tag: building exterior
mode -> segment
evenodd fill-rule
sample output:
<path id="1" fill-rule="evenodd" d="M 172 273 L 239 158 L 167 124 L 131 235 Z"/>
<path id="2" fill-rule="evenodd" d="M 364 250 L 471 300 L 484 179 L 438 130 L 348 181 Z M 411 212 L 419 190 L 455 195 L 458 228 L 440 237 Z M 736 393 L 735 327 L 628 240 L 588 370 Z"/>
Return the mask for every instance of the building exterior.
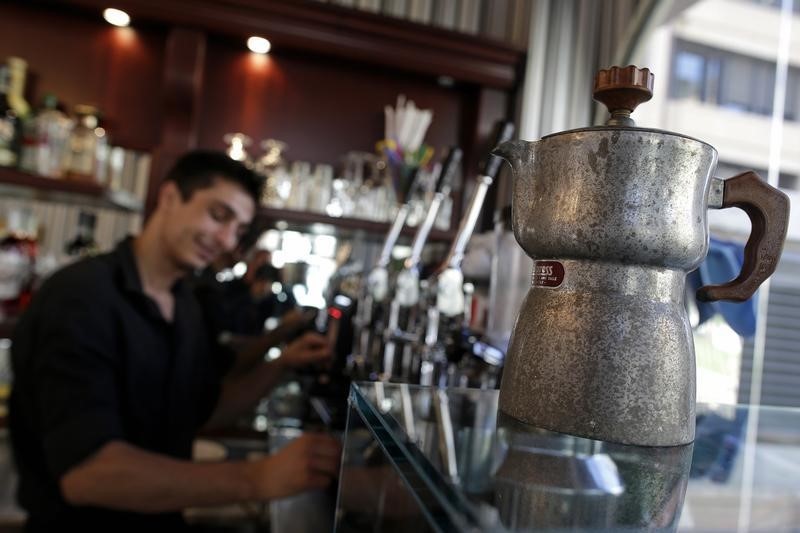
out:
<path id="1" fill-rule="evenodd" d="M 719 150 L 718 176 L 725 178 L 752 169 L 788 194 L 793 205 L 784 254 L 770 287 L 760 400 L 764 404 L 800 406 L 800 278 L 800 2 L 795 0 L 782 20 L 781 0 L 700 0 L 691 4 L 654 32 L 637 62 L 649 66 L 655 74 L 655 95 L 650 103 L 642 106 L 635 115 L 639 125 L 680 132 L 710 143 Z M 750 221 L 740 209 L 727 209 L 708 212 L 712 236 L 744 243 L 750 231 Z M 728 367 L 728 372 L 738 376 L 734 398 L 742 402 L 751 401 L 754 340 L 743 338 L 735 352 L 741 354 L 740 364 Z M 720 359 L 711 347 L 715 345 L 723 351 L 732 344 L 718 341 L 726 336 L 718 328 L 716 344 L 698 334 L 698 391 L 702 397 L 704 385 L 725 388 L 718 379 L 704 383 L 703 367 L 709 357 Z M 786 65 L 786 83 L 784 88 L 778 83 L 781 64 Z"/>

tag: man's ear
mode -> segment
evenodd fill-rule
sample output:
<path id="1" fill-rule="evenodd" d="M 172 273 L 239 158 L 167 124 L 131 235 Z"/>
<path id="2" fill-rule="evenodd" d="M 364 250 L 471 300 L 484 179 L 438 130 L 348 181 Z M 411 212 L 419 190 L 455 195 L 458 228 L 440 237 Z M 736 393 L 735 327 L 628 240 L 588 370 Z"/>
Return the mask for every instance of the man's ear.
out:
<path id="1" fill-rule="evenodd" d="M 158 207 L 171 208 L 181 202 L 182 198 L 179 190 L 175 182 L 171 180 L 167 180 L 162 183 L 159 189 L 158 198 Z"/>

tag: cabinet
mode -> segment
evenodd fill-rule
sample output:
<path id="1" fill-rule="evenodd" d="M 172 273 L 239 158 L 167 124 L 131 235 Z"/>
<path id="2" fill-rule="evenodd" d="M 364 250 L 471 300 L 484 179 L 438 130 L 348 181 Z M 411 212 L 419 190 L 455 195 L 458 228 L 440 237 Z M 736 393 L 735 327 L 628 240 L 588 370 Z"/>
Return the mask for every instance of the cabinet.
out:
<path id="1" fill-rule="evenodd" d="M 147 207 L 152 209 L 158 182 L 172 162 L 184 151 L 195 147 L 221 149 L 225 132 L 242 131 L 255 139 L 278 138 L 290 144 L 289 158 L 335 165 L 348 150 L 372 151 L 383 132 L 383 107 L 402 93 L 435 113 L 425 141 L 439 149 L 456 143 L 464 149 L 465 184 L 476 171 L 494 121 L 513 116 L 524 53 L 505 44 L 341 6 L 311 1 L 206 0 L 192 1 L 119 0 L 115 5 L 132 15 L 131 28 L 113 28 L 100 18 L 106 3 L 98 0 L 70 0 L 61 2 L 7 3 L 0 18 L 0 57 L 17 54 L 29 61 L 28 101 L 36 102 L 49 90 L 70 104 L 89 101 L 104 110 L 114 142 L 129 148 L 150 151 L 154 156 Z M 286 219 L 290 224 L 323 223 L 346 230 L 361 229 L 378 237 L 388 229 L 385 224 L 264 208 L 262 220 Z M 245 39 L 252 34 L 269 38 L 274 46 L 269 56 L 255 56 L 246 50 Z M 460 214 L 460 194 L 454 195 L 454 218 Z M 435 233 L 434 238 L 451 239 L 452 231 Z"/>

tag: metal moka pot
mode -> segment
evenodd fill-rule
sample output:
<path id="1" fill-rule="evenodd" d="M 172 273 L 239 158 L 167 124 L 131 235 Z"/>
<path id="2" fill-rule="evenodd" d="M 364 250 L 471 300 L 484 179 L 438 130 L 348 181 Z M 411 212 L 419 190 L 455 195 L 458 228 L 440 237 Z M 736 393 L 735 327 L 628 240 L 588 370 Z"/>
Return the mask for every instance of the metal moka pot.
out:
<path id="1" fill-rule="evenodd" d="M 789 198 L 750 171 L 726 180 L 713 177 L 718 155 L 711 145 L 678 133 L 636 127 L 629 114 L 652 95 L 652 73 L 631 66 L 600 71 L 595 81 L 594 97 L 608 107 L 612 118 L 603 126 L 560 132 L 534 142 L 512 141 L 501 144 L 494 152 L 510 162 L 514 173 L 512 226 L 517 241 L 534 261 L 532 284 L 520 309 L 510 343 L 500 391 L 499 409 L 520 421 L 554 431 L 606 441 L 646 446 L 672 446 L 693 442 L 695 424 L 695 359 L 692 335 L 684 303 L 686 274 L 699 266 L 709 247 L 707 208 L 740 207 L 753 223 L 740 276 L 724 285 L 702 287 L 697 294 L 700 299 L 744 301 L 774 272 L 787 234 Z"/>

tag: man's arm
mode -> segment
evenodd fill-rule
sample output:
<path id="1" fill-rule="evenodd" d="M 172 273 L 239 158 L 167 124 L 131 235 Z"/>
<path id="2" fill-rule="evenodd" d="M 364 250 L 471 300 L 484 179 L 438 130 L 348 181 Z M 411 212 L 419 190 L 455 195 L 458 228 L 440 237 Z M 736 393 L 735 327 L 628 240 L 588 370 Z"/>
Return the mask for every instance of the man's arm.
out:
<path id="1" fill-rule="evenodd" d="M 244 462 L 197 463 L 175 459 L 147 451 L 121 441 L 110 441 L 86 460 L 65 473 L 60 480 L 61 492 L 68 503 L 78 506 L 94 506 L 145 513 L 177 511 L 191 506 L 207 506 L 249 501 L 259 501 L 285 497 L 310 489 L 326 487 L 336 474 L 339 466 L 340 446 L 332 437 L 319 434 L 305 434 L 292 442 L 275 454 L 256 461 Z"/>
<path id="2" fill-rule="evenodd" d="M 206 428 L 220 427 L 232 421 L 242 413 L 251 408 L 277 384 L 284 370 L 327 360 L 331 357 L 332 351 L 326 337 L 316 333 L 308 333 L 286 346 L 278 359 L 260 364 L 246 373 L 232 373 L 223 382 L 220 398 L 210 418 L 206 424 Z"/>

